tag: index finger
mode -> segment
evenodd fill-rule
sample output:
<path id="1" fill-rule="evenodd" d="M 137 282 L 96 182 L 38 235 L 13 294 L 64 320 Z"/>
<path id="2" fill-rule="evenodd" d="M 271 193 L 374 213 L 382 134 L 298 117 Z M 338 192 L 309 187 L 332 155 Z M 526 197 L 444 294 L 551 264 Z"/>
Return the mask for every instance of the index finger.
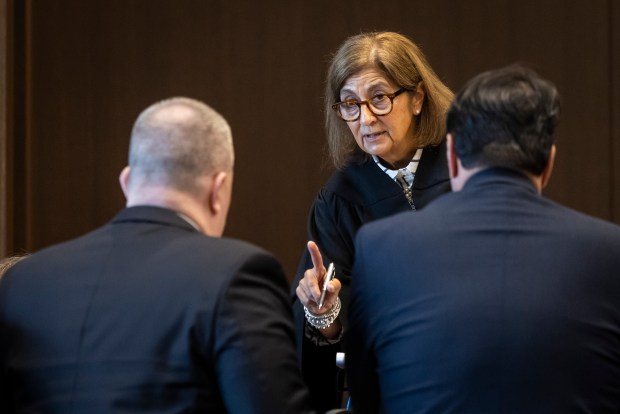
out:
<path id="1" fill-rule="evenodd" d="M 317 277 L 318 279 L 319 275 L 325 272 L 325 269 L 320 251 L 318 247 L 315 242 L 309 241 L 307 245 L 312 261 L 313 265 Z"/>

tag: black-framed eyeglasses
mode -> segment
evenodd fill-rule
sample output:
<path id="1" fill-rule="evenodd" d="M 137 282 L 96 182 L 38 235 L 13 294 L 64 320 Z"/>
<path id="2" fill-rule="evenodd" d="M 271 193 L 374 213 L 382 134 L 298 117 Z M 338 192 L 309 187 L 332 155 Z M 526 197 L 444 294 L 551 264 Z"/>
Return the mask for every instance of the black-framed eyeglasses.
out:
<path id="1" fill-rule="evenodd" d="M 389 114 L 392 110 L 393 106 L 393 101 L 396 97 L 404 92 L 412 90 L 404 87 L 391 94 L 378 94 L 372 97 L 371 99 L 362 101 L 349 100 L 338 102 L 332 105 L 332 108 L 340 118 L 347 122 L 352 122 L 359 119 L 362 105 L 367 105 L 368 109 L 376 116 L 381 116 Z"/>

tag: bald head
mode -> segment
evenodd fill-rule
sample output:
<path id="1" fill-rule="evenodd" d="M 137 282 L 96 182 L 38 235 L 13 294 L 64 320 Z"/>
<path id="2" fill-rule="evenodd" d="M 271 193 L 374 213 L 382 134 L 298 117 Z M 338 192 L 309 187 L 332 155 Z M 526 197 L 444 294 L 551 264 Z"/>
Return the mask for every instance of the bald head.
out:
<path id="1" fill-rule="evenodd" d="M 188 98 L 172 98 L 152 105 L 140 114 L 133 127 L 129 153 L 129 164 L 131 171 L 129 182 L 129 192 L 147 187 L 168 188 L 187 193 L 194 193 L 198 188 L 198 179 L 219 170 L 228 171 L 233 167 L 234 155 L 230 128 L 222 116 L 204 103 Z"/>

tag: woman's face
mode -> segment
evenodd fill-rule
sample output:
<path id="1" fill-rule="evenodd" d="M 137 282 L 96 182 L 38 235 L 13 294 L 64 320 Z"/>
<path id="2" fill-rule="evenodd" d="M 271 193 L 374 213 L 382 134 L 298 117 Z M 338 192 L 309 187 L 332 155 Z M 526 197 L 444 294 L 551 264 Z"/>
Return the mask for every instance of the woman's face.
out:
<path id="1" fill-rule="evenodd" d="M 359 120 L 347 123 L 359 147 L 366 153 L 377 156 L 393 166 L 400 167 L 409 163 L 417 148 L 414 138 L 415 130 L 414 117 L 418 115 L 425 97 L 421 81 L 416 91 L 403 93 L 394 98 L 391 112 L 386 115 L 378 116 L 373 114 L 366 105 L 362 105 Z M 340 91 L 340 101 L 351 100 L 361 101 L 368 100 L 379 94 L 391 94 L 397 91 L 400 87 L 388 79 L 377 69 L 366 69 L 347 79 Z"/>

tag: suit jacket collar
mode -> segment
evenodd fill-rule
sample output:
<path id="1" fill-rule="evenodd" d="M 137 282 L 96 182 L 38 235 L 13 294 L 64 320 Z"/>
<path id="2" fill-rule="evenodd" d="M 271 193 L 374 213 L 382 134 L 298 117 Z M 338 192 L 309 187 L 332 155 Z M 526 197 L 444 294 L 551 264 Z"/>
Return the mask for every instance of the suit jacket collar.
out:
<path id="1" fill-rule="evenodd" d="M 179 227 L 190 231 L 197 232 L 197 230 L 189 223 L 178 215 L 178 213 L 172 210 L 166 208 L 154 206 L 142 205 L 144 206 L 138 206 L 128 207 L 120 211 L 111 221 L 111 224 L 132 222 L 136 223 L 140 222 L 145 223 L 151 223 Z"/>
<path id="2" fill-rule="evenodd" d="M 528 191 L 538 194 L 536 187 L 529 177 L 517 170 L 499 167 L 492 167 L 483 170 L 473 175 L 465 184 L 463 188 L 464 191 L 468 191 L 489 184 L 497 184 L 517 186 L 527 190 Z"/>

